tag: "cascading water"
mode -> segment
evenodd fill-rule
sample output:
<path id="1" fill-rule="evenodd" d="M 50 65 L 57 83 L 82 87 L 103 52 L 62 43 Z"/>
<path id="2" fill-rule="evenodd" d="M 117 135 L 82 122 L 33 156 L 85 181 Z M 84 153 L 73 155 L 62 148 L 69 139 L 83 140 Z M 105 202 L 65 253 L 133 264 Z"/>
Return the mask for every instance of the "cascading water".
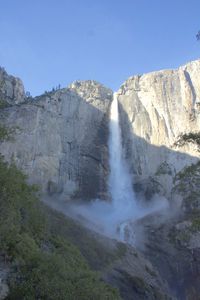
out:
<path id="1" fill-rule="evenodd" d="M 115 93 L 111 104 L 109 130 L 109 160 L 110 172 L 108 185 L 112 201 L 110 202 L 100 199 L 96 199 L 87 204 L 71 206 L 74 214 L 79 220 L 81 215 L 84 220 L 84 224 L 90 228 L 113 238 L 113 237 L 133 244 L 136 242 L 136 236 L 134 232 L 136 229 L 136 221 L 148 214 L 157 211 L 166 207 L 166 201 L 163 201 L 159 198 L 157 202 L 154 201 L 150 207 L 144 207 L 136 203 L 135 195 L 132 186 L 131 178 L 125 161 L 123 155 L 121 133 L 119 118 L 118 103 L 117 94 Z"/>
<path id="2" fill-rule="evenodd" d="M 137 208 L 136 203 L 135 197 L 132 186 L 131 179 L 129 172 L 124 159 L 123 158 L 122 143 L 121 136 L 121 132 L 119 120 L 119 115 L 117 95 L 118 94 L 114 93 L 113 102 L 112 100 L 110 115 L 110 123 L 109 130 L 110 128 L 109 151 L 109 162 L 110 166 L 109 187 L 110 194 L 111 194 L 114 218 L 118 223 L 117 225 L 120 239 L 124 240 L 126 235 L 128 234 L 128 222 L 136 213 Z"/>
<path id="3" fill-rule="evenodd" d="M 91 202 L 90 204 L 77 206 L 75 208 L 76 213 L 84 217 L 89 222 L 87 225 L 93 229 L 105 234 L 106 235 L 117 238 L 123 241 L 133 242 L 133 229 L 130 222 L 133 221 L 137 214 L 135 196 L 132 187 L 131 178 L 123 156 L 121 136 L 121 131 L 119 122 L 119 118 L 117 94 L 114 93 L 113 100 L 111 104 L 109 130 L 109 160 L 110 172 L 108 185 L 110 194 L 112 201 L 110 202 L 97 199 Z"/>

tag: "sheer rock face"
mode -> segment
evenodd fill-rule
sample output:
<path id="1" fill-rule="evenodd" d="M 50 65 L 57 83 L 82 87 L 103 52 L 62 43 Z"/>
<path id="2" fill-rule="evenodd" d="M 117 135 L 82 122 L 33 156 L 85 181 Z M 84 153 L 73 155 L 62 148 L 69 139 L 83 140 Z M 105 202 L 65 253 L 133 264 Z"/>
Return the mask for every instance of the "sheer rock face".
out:
<path id="1" fill-rule="evenodd" d="M 150 198 L 157 193 L 167 196 L 178 209 L 180 216 L 171 204 L 170 208 L 174 213 L 169 220 L 167 216 L 152 214 L 138 221 L 139 245 L 143 239 L 146 247 L 140 246 L 147 258 L 151 261 L 152 265 L 134 252 L 130 253 L 105 274 L 105 279 L 114 285 L 118 286 L 127 299 L 130 293 L 138 294 L 140 299 L 156 299 L 155 292 L 162 282 L 158 281 L 154 268 L 160 272 L 160 277 L 167 280 L 168 284 L 161 286 L 163 292 L 168 291 L 168 285 L 175 299 L 196 299 L 200 293 L 199 286 L 200 257 L 199 253 L 200 241 L 200 202 L 199 198 L 200 190 L 200 165 L 199 160 L 200 126 L 200 60 L 190 63 L 176 70 L 159 71 L 141 76 L 133 76 L 125 82 L 118 92 L 122 133 L 124 148 L 130 171 L 134 178 L 135 191 L 143 191 L 146 198 Z M 108 151 L 107 146 L 108 136 L 109 109 L 112 98 L 112 91 L 93 81 L 75 82 L 65 89 L 55 91 L 30 100 L 25 98 L 21 82 L 6 74 L 4 70 L 0 69 L 0 99 L 8 103 L 9 107 L 0 107 L 0 124 L 15 129 L 14 139 L 8 140 L 0 143 L 0 151 L 8 161 L 14 160 L 16 164 L 28 174 L 31 182 L 41 185 L 44 195 L 53 195 L 52 202 L 59 198 L 65 199 L 80 198 L 84 200 L 99 197 L 103 199 L 106 195 L 107 190 L 108 162 Z M 197 134 L 196 139 L 191 133 Z M 184 140 L 184 133 L 188 138 Z M 159 293 L 156 298 L 161 299 Z M 137 241 L 136 226 L 135 233 Z"/>
<path id="2" fill-rule="evenodd" d="M 66 200 L 73 197 L 85 199 L 89 199 L 102 196 L 106 193 L 106 181 L 108 170 L 108 153 L 107 148 L 108 126 L 108 115 L 109 107 L 112 97 L 112 91 L 102 86 L 94 81 L 79 82 L 77 81 L 68 88 L 45 94 L 32 100 L 19 105 L 12 106 L 1 110 L 1 119 L 7 127 L 15 128 L 14 140 L 8 141 L 1 143 L 1 152 L 9 162 L 12 158 L 19 167 L 23 169 L 29 176 L 32 182 L 40 185 L 44 193 L 49 195 L 58 196 Z"/>
<path id="3" fill-rule="evenodd" d="M 23 86 L 20 80 L 8 75 L 4 70 L 0 68 L 0 99 L 9 103 L 10 107 L 1 109 L 1 120 L 9 127 L 16 127 L 16 133 L 15 140 L 1 143 L 0 150 L 7 160 L 13 159 L 30 177 L 32 182 L 39 183 L 44 191 L 48 191 L 49 195 L 62 194 L 65 198 L 76 197 L 90 198 L 97 197 L 105 198 L 108 170 L 108 153 L 107 149 L 109 108 L 113 92 L 94 81 L 77 81 L 71 84 L 68 88 L 45 94 L 30 100 L 25 97 Z M 126 158 L 138 189 L 143 189 L 148 198 L 157 192 L 169 197 L 173 186 L 173 180 L 177 172 L 187 165 L 194 163 L 198 160 L 199 152 L 199 144 L 194 141 L 180 142 L 183 134 L 200 132 L 200 60 L 190 63 L 175 70 L 164 70 L 130 78 L 122 85 L 117 94 L 119 100 L 122 134 Z"/>
<path id="4" fill-rule="evenodd" d="M 24 87 L 22 81 L 18 78 L 8 75 L 4 69 L 0 67 L 0 98 L 1 102 L 3 100 L 12 105 L 13 104 L 18 104 L 25 101 L 25 97 Z"/>
<path id="5" fill-rule="evenodd" d="M 178 143 L 182 134 L 195 133 L 200 131 L 200 60 L 196 60 L 176 70 L 167 70 L 155 72 L 139 76 L 130 77 L 121 87 L 117 93 L 121 111 L 121 122 L 124 146 L 131 173 L 139 176 L 140 180 L 150 176 L 156 176 L 156 180 L 160 182 L 163 187 L 165 194 L 171 191 L 172 183 L 172 177 L 186 165 L 196 162 L 199 152 L 199 148 L 195 141 L 191 141 L 186 143 Z M 135 180 L 137 181 L 137 176 L 135 176 Z"/>

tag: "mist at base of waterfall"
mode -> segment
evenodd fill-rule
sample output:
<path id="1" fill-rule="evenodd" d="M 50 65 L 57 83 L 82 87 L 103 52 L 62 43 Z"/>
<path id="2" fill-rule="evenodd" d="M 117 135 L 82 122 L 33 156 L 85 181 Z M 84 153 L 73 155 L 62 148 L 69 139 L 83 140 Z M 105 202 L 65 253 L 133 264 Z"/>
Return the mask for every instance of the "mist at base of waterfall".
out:
<path id="1" fill-rule="evenodd" d="M 109 140 L 108 144 L 109 152 L 109 162 L 110 172 L 108 180 L 108 190 L 111 197 L 111 202 L 105 201 L 98 199 L 92 201 L 88 204 L 72 205 L 71 208 L 72 215 L 88 227 L 110 237 L 134 244 L 134 222 L 144 217 L 144 216 L 160 210 L 167 207 L 168 203 L 166 199 L 159 197 L 159 199 L 154 199 L 149 205 L 143 205 L 137 202 L 135 194 L 132 185 L 132 180 L 125 160 L 123 156 L 123 152 L 121 134 L 117 94 L 114 92 L 113 100 L 111 104 L 109 128 Z"/>
<path id="2" fill-rule="evenodd" d="M 169 206 L 166 198 L 159 196 L 155 196 L 150 203 L 146 204 L 140 204 L 134 205 L 134 209 L 130 210 L 130 207 L 115 207 L 113 202 L 109 202 L 98 199 L 91 201 L 90 203 L 76 204 L 70 206 L 70 214 L 88 228 L 105 235 L 111 238 L 114 238 L 131 244 L 135 244 L 135 240 L 134 223 L 146 216 L 163 211 L 163 212 L 167 211 Z"/>

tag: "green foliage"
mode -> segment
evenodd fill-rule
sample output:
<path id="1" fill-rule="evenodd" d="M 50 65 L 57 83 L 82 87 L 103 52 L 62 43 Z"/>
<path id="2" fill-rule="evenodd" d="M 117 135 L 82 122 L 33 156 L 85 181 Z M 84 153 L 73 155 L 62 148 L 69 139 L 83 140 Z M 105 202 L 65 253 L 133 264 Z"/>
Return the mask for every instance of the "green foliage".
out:
<path id="1" fill-rule="evenodd" d="M 21 237 L 22 233 L 28 233 L 32 237 L 41 237 L 44 231 L 44 220 L 41 224 L 41 217 L 39 207 L 39 203 L 36 198 L 35 195 L 36 190 L 35 186 L 30 186 L 26 184 L 26 176 L 17 169 L 14 164 L 9 165 L 3 161 L 1 156 L 0 158 L 0 226 L 0 242 L 2 250 L 6 251 L 8 255 L 13 256 L 16 250 L 16 246 L 18 242 Z"/>
<path id="2" fill-rule="evenodd" d="M 190 142 L 194 142 L 198 144 L 199 146 L 200 144 L 200 132 L 195 132 L 197 133 L 191 132 L 187 134 L 184 134 L 182 137 L 183 141 L 188 142 L 186 141 Z"/>
<path id="3" fill-rule="evenodd" d="M 190 235 L 188 231 L 188 230 L 183 231 L 181 230 L 177 230 L 177 228 L 176 227 L 172 227 L 172 228 L 169 232 L 168 236 L 169 240 L 169 242 L 175 246 L 185 245 L 189 241 Z"/>
<path id="4" fill-rule="evenodd" d="M 9 132 L 7 128 L 5 126 L 1 125 L 0 126 L 0 141 L 7 140 L 9 137 Z"/>
<path id="5" fill-rule="evenodd" d="M 5 100 L 0 99 L 0 109 L 2 109 L 6 108 L 10 106 L 8 103 L 9 102 L 3 101 Z"/>
<path id="6" fill-rule="evenodd" d="M 180 135 L 176 143 L 175 144 L 175 145 L 180 146 L 182 146 L 186 144 L 187 143 L 196 143 L 199 147 L 200 145 L 200 132 L 192 132 L 188 133 Z"/>
<path id="7" fill-rule="evenodd" d="M 135 276 L 131 276 L 130 274 L 123 270 L 121 272 L 126 280 L 132 288 L 133 292 L 136 292 L 137 295 L 140 295 L 140 299 L 149 299 L 162 300 L 167 299 L 158 289 L 151 285 L 146 282 L 143 278 Z"/>
<path id="8" fill-rule="evenodd" d="M 176 174 L 175 178 L 174 179 L 174 192 L 177 193 L 181 194 L 181 195 L 183 199 L 182 203 L 182 207 L 183 207 L 185 212 L 190 213 L 195 210 L 199 210 L 200 208 L 200 200 L 199 196 L 200 192 L 200 160 L 195 164 L 191 164 L 191 165 L 186 167 Z"/>
<path id="9" fill-rule="evenodd" d="M 36 196 L 37 188 L 26 183 L 26 176 L 17 169 L 14 164 L 9 165 L 0 157 L 0 250 L 10 262 L 12 266 L 12 272 L 9 279 L 10 291 L 7 300 L 35 299 L 62 300 L 80 299 L 85 300 L 93 299 L 102 300 L 107 299 L 114 300 L 119 299 L 118 292 L 100 280 L 98 274 L 92 271 L 76 246 L 71 243 L 70 241 L 58 234 L 54 235 L 48 226 L 47 215 L 41 210 L 41 205 Z"/>
<path id="10" fill-rule="evenodd" d="M 17 128 L 8 128 L 5 126 L 0 124 L 0 142 L 4 141 L 5 140 L 12 140 L 13 138 L 13 134 L 15 133 L 16 129 Z"/>
<path id="11" fill-rule="evenodd" d="M 190 166 L 186 167 L 178 173 L 176 174 L 175 181 L 189 178 L 194 176 L 194 175 L 198 170 L 200 166 L 200 161 L 199 161 L 195 164 L 191 164 Z"/>
<path id="12" fill-rule="evenodd" d="M 113 263 L 113 262 L 118 260 L 125 255 L 127 250 L 127 246 L 123 243 L 117 243 L 116 246 L 109 246 L 106 242 L 106 240 L 101 241 L 97 239 L 87 231 L 82 229 L 84 228 L 69 218 L 65 218 L 62 213 L 57 212 L 53 212 L 49 209 L 48 211 L 50 223 L 49 226 L 52 234 L 55 236 L 59 235 L 66 239 L 71 243 L 75 245 L 79 250 L 80 248 L 81 253 L 93 270 L 94 269 L 100 271 L 102 271 Z"/>
<path id="13" fill-rule="evenodd" d="M 195 232 L 196 232 L 200 231 L 200 216 L 195 216 L 197 217 L 193 217 L 192 220 L 192 225 L 191 228 L 192 226 L 192 231 Z"/>

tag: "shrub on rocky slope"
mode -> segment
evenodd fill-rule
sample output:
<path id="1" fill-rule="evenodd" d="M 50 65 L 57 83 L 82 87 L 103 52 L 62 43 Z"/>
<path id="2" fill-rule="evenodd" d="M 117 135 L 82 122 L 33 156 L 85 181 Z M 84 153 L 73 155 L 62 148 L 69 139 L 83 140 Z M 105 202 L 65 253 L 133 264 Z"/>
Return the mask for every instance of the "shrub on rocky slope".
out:
<path id="1" fill-rule="evenodd" d="M 7 263 L 11 265 L 11 272 L 9 276 L 9 282 L 10 292 L 6 299 L 53 299 L 119 299 L 117 291 L 100 280 L 98 275 L 90 269 L 87 263 L 76 246 L 61 236 L 53 234 L 50 230 L 46 219 L 47 215 L 42 211 L 41 206 L 36 196 L 36 186 L 29 186 L 26 182 L 26 177 L 13 165 L 8 166 L 1 157 L 0 164 L 0 251 Z"/>

